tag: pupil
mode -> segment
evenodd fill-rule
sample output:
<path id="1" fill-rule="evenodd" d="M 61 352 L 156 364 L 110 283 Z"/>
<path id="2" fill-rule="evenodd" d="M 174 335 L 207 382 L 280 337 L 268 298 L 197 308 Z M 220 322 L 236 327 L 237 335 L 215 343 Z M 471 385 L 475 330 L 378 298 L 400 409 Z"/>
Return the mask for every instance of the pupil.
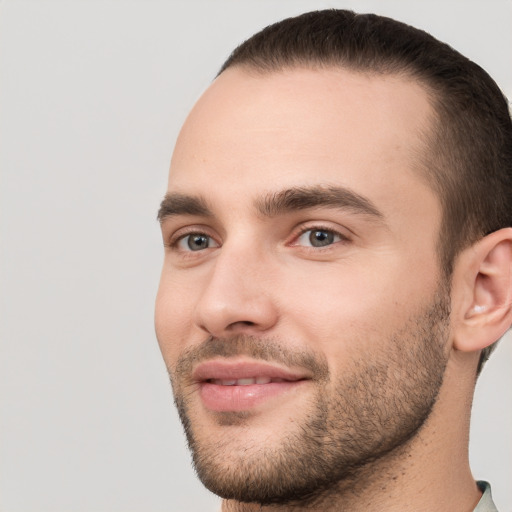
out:
<path id="1" fill-rule="evenodd" d="M 208 247 L 208 238 L 204 235 L 194 235 L 190 237 L 189 236 L 188 244 L 189 248 L 194 251 L 194 250 L 198 250 L 203 249 Z"/>
<path id="2" fill-rule="evenodd" d="M 310 241 L 312 246 L 319 247 L 329 245 L 333 243 L 334 237 L 333 233 L 330 233 L 326 231 L 313 231 L 310 236 Z"/>

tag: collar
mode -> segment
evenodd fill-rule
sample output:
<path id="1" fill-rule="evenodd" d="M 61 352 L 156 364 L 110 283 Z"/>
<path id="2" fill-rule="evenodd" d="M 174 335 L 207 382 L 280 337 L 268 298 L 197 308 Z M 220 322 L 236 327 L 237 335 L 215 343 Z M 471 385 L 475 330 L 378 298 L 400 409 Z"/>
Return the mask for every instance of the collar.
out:
<path id="1" fill-rule="evenodd" d="M 481 498 L 479 502 L 473 512 L 498 512 L 494 503 L 492 499 L 491 490 L 489 483 L 482 481 L 478 481 L 477 484 L 479 488 L 483 493 Z"/>

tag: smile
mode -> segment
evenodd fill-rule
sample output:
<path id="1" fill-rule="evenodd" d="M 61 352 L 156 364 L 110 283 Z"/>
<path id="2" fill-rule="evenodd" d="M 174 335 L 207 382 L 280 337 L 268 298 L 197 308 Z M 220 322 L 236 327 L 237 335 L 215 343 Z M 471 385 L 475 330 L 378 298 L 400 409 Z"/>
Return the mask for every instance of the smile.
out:
<path id="1" fill-rule="evenodd" d="M 254 378 L 228 379 L 211 379 L 207 382 L 217 385 L 226 386 L 245 386 L 257 384 L 260 385 L 268 384 L 274 382 L 286 382 L 286 380 L 281 378 L 261 377 L 256 377 Z"/>
<path id="2" fill-rule="evenodd" d="M 201 363 L 193 372 L 193 378 L 198 384 L 201 401 L 205 408 L 212 411 L 246 411 L 271 401 L 277 400 L 294 391 L 310 379 L 309 375 L 273 365 L 265 362 L 223 359 Z"/>

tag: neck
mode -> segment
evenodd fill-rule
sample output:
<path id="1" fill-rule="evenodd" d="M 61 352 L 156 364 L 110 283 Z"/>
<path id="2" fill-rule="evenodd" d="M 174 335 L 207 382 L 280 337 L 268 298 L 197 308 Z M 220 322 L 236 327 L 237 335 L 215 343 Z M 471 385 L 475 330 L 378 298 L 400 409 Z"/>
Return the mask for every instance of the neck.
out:
<path id="1" fill-rule="evenodd" d="M 264 506 L 253 503 L 243 503 L 230 500 L 223 501 L 222 512 L 278 512 L 282 511 L 363 512 L 375 511 L 384 512 L 429 512 L 433 510 L 451 512 L 473 512 L 481 496 L 470 470 L 468 456 L 469 421 L 472 393 L 467 392 L 468 387 L 458 378 L 451 378 L 448 371 L 438 400 L 428 420 L 408 443 L 362 469 L 351 480 L 337 483 L 327 490 L 305 502 L 269 505 Z"/>

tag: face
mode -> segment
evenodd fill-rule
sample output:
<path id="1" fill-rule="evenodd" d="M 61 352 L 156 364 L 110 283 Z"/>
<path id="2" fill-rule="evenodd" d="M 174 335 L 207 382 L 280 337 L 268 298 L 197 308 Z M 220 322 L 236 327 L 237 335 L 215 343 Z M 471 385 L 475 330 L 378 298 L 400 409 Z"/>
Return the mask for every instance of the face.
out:
<path id="1" fill-rule="evenodd" d="M 425 92 L 417 84 L 394 77 L 375 77 L 339 70 L 291 70 L 259 76 L 236 68 L 224 72 L 200 99 L 184 125 L 172 159 L 167 195 L 160 212 L 166 254 L 156 306 L 156 330 L 198 473 L 207 487 L 223 497 L 262 503 L 285 503 L 326 492 L 407 445 L 430 414 L 440 388 L 447 356 L 448 295 L 441 283 L 436 248 L 441 218 L 440 206 L 434 194 L 418 176 L 418 161 L 431 112 Z"/>

